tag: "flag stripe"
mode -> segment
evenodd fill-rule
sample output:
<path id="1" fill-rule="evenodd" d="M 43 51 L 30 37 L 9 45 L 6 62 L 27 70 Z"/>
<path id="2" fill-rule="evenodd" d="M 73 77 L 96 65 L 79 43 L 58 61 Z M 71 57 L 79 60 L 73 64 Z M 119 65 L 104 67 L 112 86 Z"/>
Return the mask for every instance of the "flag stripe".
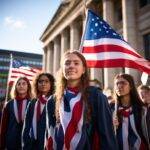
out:
<path id="1" fill-rule="evenodd" d="M 120 58 L 132 60 L 138 61 L 141 62 L 139 61 L 144 62 L 142 61 L 148 62 L 146 60 L 142 58 L 138 58 L 134 56 L 127 53 L 121 52 L 102 52 L 98 53 L 84 53 L 83 55 L 85 56 L 86 60 L 91 60 L 92 57 L 92 60 L 103 60 L 107 59 L 105 60 L 110 59 L 120 59 Z M 150 66 L 149 67 L 150 69 Z"/>
<path id="2" fill-rule="evenodd" d="M 92 47 L 100 45 L 116 45 L 121 47 L 125 47 L 124 48 L 129 50 L 135 53 L 140 56 L 129 44 L 124 41 L 119 39 L 105 38 L 99 38 L 101 39 L 89 40 L 85 40 L 83 44 L 84 47 Z"/>
<path id="3" fill-rule="evenodd" d="M 138 69 L 142 71 L 143 70 L 149 74 L 150 74 L 150 69 L 148 69 L 148 68 L 144 66 L 139 63 L 136 63 L 136 62 L 132 60 L 118 59 L 117 60 L 115 59 L 112 60 L 110 59 L 106 60 L 101 60 L 103 61 L 99 60 L 87 60 L 87 65 L 92 68 L 101 68 L 105 67 L 109 68 L 116 67 L 125 67 Z"/>
<path id="4" fill-rule="evenodd" d="M 135 53 L 123 47 L 117 46 L 119 45 L 97 45 L 99 46 L 89 47 L 84 47 L 83 49 L 83 53 L 92 53 L 107 52 L 123 52 L 129 54 L 130 54 L 139 58 L 143 58 L 139 55 L 138 55 Z"/>

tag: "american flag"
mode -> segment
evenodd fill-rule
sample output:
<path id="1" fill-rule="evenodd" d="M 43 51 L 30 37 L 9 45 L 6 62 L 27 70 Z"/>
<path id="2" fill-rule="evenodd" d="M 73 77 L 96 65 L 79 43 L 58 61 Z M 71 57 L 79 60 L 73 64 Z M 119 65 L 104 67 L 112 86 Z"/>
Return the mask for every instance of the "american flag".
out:
<path id="1" fill-rule="evenodd" d="M 141 56 L 124 40 L 122 36 L 117 33 L 114 29 L 112 29 L 110 25 L 92 11 L 88 9 L 87 15 L 85 29 L 82 40 L 81 44 L 80 49 L 85 57 L 86 58 L 88 67 L 95 68 L 100 68 L 123 67 L 134 68 L 146 73 L 150 74 L 150 62 L 145 59 Z"/>
<path id="2" fill-rule="evenodd" d="M 37 69 L 29 66 L 25 64 L 21 61 L 19 60 L 14 59 L 13 58 L 12 63 L 10 67 L 9 77 L 8 81 L 9 79 L 9 84 L 12 85 L 15 80 L 16 82 L 16 78 L 20 77 L 25 76 L 32 82 L 34 76 L 42 70 L 38 69 Z"/>

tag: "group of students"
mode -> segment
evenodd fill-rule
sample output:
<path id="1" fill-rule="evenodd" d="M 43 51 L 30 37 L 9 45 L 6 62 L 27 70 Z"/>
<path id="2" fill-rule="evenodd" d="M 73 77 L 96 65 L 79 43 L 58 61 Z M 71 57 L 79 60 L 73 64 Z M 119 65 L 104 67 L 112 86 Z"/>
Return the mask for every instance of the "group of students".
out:
<path id="1" fill-rule="evenodd" d="M 90 86 L 89 79 L 88 70 L 84 56 L 78 51 L 67 51 L 62 59 L 60 69 L 56 78 L 56 84 L 53 76 L 48 73 L 41 73 L 36 77 L 33 88 L 35 96 L 32 100 L 30 81 L 25 77 L 20 77 L 15 84 L 12 94 L 12 100 L 8 101 L 3 110 L 0 128 L 0 150 L 8 149 L 9 150 L 44 150 L 42 149 L 51 150 L 85 150 L 100 150 L 98 149 L 107 150 L 147 150 L 149 142 L 149 130 L 150 126 L 147 126 L 146 137 L 142 128 L 142 112 L 143 104 L 138 95 L 132 76 L 125 74 L 120 74 L 115 77 L 114 82 L 114 88 L 116 96 L 117 105 L 113 106 L 115 108 L 110 108 L 107 98 L 97 87 Z M 144 112 L 145 116 L 144 125 L 148 123 L 150 119 L 147 115 L 149 110 L 145 105 L 146 111 Z M 115 118 L 112 111 L 116 112 Z"/>

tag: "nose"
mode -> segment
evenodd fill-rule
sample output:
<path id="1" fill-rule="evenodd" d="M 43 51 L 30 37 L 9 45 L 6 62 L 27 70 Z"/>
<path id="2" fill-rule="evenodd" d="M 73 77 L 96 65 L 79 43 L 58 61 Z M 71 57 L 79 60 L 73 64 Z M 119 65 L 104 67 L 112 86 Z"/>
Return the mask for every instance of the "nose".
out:
<path id="1" fill-rule="evenodd" d="M 72 61 L 69 66 L 69 68 L 73 68 L 74 67 L 74 63 Z"/>

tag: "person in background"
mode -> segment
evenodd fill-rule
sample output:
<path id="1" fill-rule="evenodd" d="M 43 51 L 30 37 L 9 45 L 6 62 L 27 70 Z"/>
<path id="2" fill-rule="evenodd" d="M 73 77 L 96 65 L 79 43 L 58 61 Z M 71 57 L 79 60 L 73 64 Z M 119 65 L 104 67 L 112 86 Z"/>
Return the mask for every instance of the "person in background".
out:
<path id="1" fill-rule="evenodd" d="M 116 103 L 113 101 L 115 101 L 113 97 L 113 91 L 109 88 L 107 88 L 103 90 L 103 93 L 107 96 L 108 102 L 110 105 Z"/>
<path id="2" fill-rule="evenodd" d="M 22 135 L 22 149 L 25 150 L 43 150 L 44 148 L 44 140 L 46 123 L 45 110 L 45 105 L 47 101 L 54 92 L 54 82 L 55 82 L 54 78 L 51 74 L 47 73 L 40 73 L 36 78 L 34 84 L 34 89 L 35 99 L 34 99 L 29 103 L 25 117 L 25 118 Z"/>
<path id="3" fill-rule="evenodd" d="M 122 73 L 124 74 L 118 74 L 114 79 L 114 94 L 117 101 L 118 106 L 116 111 L 117 116 L 114 116 L 113 121 L 114 125 L 116 128 L 116 134 L 118 142 L 119 148 L 121 150 L 128 150 L 132 149 L 137 150 L 146 150 L 147 148 L 146 149 L 147 144 L 142 132 L 141 123 L 142 112 L 142 108 L 143 104 L 140 99 L 136 88 L 135 85 L 133 77 L 131 75 Z"/>
<path id="4" fill-rule="evenodd" d="M 64 149 L 69 150 L 78 150 L 82 149 L 91 150 L 89 149 L 97 150 L 101 149 L 102 150 L 117 150 L 117 144 L 115 139 L 113 127 L 112 123 L 111 112 L 109 106 L 108 101 L 105 95 L 103 95 L 101 91 L 97 88 L 93 86 L 89 87 L 89 79 L 88 70 L 84 56 L 78 51 L 69 51 L 65 53 L 61 63 L 61 67 L 58 73 L 57 81 L 56 86 L 55 98 L 50 99 L 47 104 L 47 114 L 46 112 L 47 120 L 47 125 L 46 129 L 48 133 L 48 137 L 46 140 L 46 149 L 50 150 L 52 149 L 56 149 L 60 150 Z"/>
<path id="5" fill-rule="evenodd" d="M 31 90 L 31 86 L 29 80 L 25 77 L 19 77 L 13 87 L 11 93 L 11 97 L 12 99 L 6 103 L 3 110 L 1 123 L 0 134 L 0 150 L 8 149 L 9 150 L 20 150 L 21 148 L 21 136 L 24 119 L 25 113 L 27 106 L 28 102 L 30 101 L 32 97 Z"/>
<path id="6" fill-rule="evenodd" d="M 103 88 L 102 84 L 99 80 L 95 79 L 91 79 L 89 82 L 90 86 L 94 86 L 97 87 L 101 92 L 103 89 Z"/>
<path id="7" fill-rule="evenodd" d="M 142 112 L 142 127 L 143 133 L 147 141 L 149 149 L 150 150 L 150 87 L 146 85 L 140 85 L 138 88 L 138 92 L 140 97 L 144 104 Z"/>

